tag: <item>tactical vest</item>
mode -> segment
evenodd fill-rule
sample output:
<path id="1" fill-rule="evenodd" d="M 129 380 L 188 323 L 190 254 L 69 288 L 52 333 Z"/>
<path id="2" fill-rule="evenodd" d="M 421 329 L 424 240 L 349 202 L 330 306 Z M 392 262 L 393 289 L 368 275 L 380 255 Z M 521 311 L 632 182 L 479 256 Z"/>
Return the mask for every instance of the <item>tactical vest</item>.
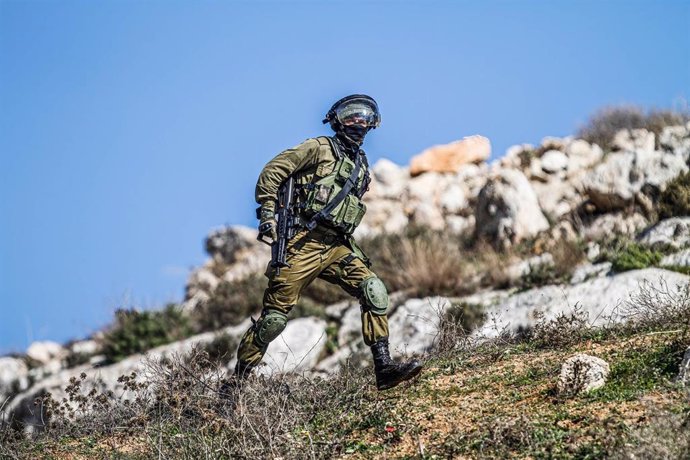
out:
<path id="1" fill-rule="evenodd" d="M 306 219 L 310 219 L 328 206 L 329 202 L 334 199 L 343 188 L 355 169 L 355 162 L 342 152 L 334 140 L 327 138 L 318 138 L 320 143 L 326 140 L 330 143 L 332 152 L 336 158 L 336 162 L 332 172 L 324 177 L 314 176 L 312 182 L 304 187 L 306 194 L 303 204 L 303 214 Z M 335 228 L 347 234 L 352 234 L 361 221 L 366 211 L 366 205 L 360 200 L 368 188 L 369 180 L 368 166 L 362 152 L 360 169 L 356 183 L 340 203 L 321 219 L 321 223 L 329 227 Z"/>

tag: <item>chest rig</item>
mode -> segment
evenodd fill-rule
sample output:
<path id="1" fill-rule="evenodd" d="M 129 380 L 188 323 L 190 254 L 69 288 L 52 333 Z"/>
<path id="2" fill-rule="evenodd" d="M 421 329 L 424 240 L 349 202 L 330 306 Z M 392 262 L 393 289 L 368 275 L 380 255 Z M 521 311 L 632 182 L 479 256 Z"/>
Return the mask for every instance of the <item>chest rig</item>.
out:
<path id="1" fill-rule="evenodd" d="M 335 165 L 331 173 L 321 177 L 315 175 L 311 183 L 305 185 L 306 196 L 303 205 L 303 214 L 306 228 L 312 229 L 319 224 L 337 229 L 348 235 L 352 234 L 361 221 L 366 211 L 362 198 L 368 187 L 370 180 L 366 158 L 360 149 L 352 160 L 342 150 L 337 141 L 329 137 L 327 140 L 336 159 Z"/>

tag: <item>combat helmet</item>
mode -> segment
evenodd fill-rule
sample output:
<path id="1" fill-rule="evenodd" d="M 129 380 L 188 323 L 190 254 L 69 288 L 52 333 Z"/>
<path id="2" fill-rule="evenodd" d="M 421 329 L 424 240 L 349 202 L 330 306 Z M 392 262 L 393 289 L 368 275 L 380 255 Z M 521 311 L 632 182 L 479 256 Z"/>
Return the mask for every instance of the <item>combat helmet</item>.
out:
<path id="1" fill-rule="evenodd" d="M 345 126 L 356 125 L 365 128 L 367 130 L 376 128 L 380 125 L 381 117 L 376 101 L 370 96 L 362 94 L 355 94 L 344 97 L 333 104 L 323 120 L 324 124 L 329 123 L 332 129 L 336 132 L 341 131 Z"/>

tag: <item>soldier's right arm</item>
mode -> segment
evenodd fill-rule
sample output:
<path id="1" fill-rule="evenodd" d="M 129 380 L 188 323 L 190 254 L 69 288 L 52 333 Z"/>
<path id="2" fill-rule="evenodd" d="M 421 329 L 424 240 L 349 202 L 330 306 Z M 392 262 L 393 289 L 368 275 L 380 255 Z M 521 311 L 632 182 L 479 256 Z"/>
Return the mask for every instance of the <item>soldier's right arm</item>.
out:
<path id="1" fill-rule="evenodd" d="M 256 186 L 255 193 L 256 202 L 260 205 L 263 211 L 275 212 L 275 202 L 280 185 L 286 180 L 289 175 L 306 167 L 314 163 L 317 159 L 319 144 L 318 140 L 314 139 L 309 139 L 304 142 L 279 154 L 266 164 L 259 176 Z"/>

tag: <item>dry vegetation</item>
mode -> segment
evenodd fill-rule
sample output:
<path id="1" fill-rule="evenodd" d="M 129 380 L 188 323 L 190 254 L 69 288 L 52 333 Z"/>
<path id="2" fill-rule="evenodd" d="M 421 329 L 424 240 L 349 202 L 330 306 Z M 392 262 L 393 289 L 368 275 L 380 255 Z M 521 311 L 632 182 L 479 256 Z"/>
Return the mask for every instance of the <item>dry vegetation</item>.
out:
<path id="1" fill-rule="evenodd" d="M 690 120 L 690 112 L 686 110 L 652 110 L 646 111 L 639 107 L 633 106 L 615 106 L 604 108 L 595 113 L 579 131 L 576 136 L 599 145 L 605 150 L 611 150 L 614 137 L 617 132 L 623 129 L 647 129 L 659 136 L 665 126 L 683 125 Z"/>
<path id="2" fill-rule="evenodd" d="M 621 311 L 630 318 L 628 324 L 593 329 L 580 313 L 543 322 L 529 332 L 480 343 L 468 339 L 465 315 L 451 314 L 444 318 L 438 347 L 427 359 L 427 370 L 415 381 L 383 394 L 374 390 L 371 370 L 346 368 L 332 379 L 294 375 L 271 378 L 253 378 L 242 388 L 223 395 L 224 375 L 203 349 L 171 361 L 149 363 L 147 374 L 123 376 L 126 394 L 103 394 L 87 380 L 74 379 L 68 389 L 69 401 L 43 400 L 52 421 L 47 430 L 28 439 L 8 429 L 0 432 L 0 456 L 7 458 L 316 458 L 600 458 L 658 454 L 665 458 L 686 458 L 690 453 L 690 403 L 687 392 L 673 382 L 683 353 L 690 341 L 690 292 L 685 288 L 644 286 L 642 293 Z M 607 360 L 611 365 L 610 381 L 599 391 L 567 398 L 557 395 L 555 384 L 561 363 L 575 352 L 587 352 Z M 471 306 L 464 305 L 460 310 L 471 313 Z"/>

